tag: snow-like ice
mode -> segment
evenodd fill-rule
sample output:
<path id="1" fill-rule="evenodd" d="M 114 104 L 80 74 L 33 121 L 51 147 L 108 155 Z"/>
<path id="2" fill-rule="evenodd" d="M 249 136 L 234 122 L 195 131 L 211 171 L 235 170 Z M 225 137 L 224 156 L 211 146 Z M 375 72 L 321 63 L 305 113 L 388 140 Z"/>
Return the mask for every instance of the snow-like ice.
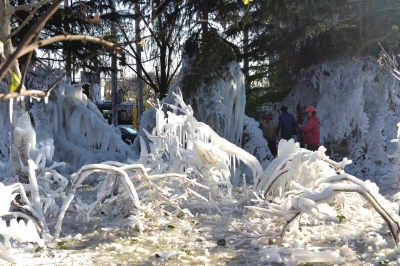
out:
<path id="1" fill-rule="evenodd" d="M 26 258 L 36 251 L 41 257 L 36 263 L 55 263 L 80 258 L 89 265 L 93 261 L 86 256 L 98 256 L 98 251 L 106 252 L 109 257 L 134 252 L 135 260 L 152 259 L 171 262 L 212 263 L 220 259 L 241 260 L 234 254 L 243 247 L 254 263 L 283 263 L 290 266 L 302 262 L 340 263 L 355 259 L 354 250 L 362 248 L 361 260 L 367 263 L 378 263 L 386 260 L 399 261 L 397 248 L 399 220 L 397 212 L 399 197 L 395 195 L 392 203 L 380 194 L 391 185 L 397 185 L 396 164 L 391 178 L 393 163 L 400 156 L 396 150 L 399 139 L 397 135 L 399 85 L 397 80 L 372 65 L 365 67 L 358 61 L 328 61 L 313 69 L 312 80 L 299 84 L 284 102 L 292 113 L 299 106 L 315 105 L 322 121 L 321 132 L 323 142 L 346 145 L 350 148 L 350 155 L 337 161 L 330 158 L 324 145 L 316 153 L 300 148 L 298 143 L 281 141 L 278 147 L 279 157 L 273 160 L 255 120 L 244 115 L 244 81 L 238 65 L 230 65 L 229 70 L 212 88 L 212 107 L 202 104 L 201 90 L 185 103 L 177 82 L 165 100 L 144 113 L 141 121 L 140 136 L 132 146 L 126 145 L 112 126 L 108 125 L 93 103 L 89 101 L 78 86 L 65 81 L 59 84 L 46 102 L 33 100 L 27 113 L 22 113 L 12 126 L 15 131 L 16 157 L 11 160 L 9 153 L 9 102 L 0 102 L 0 164 L 2 199 L 1 212 L 4 243 L 0 243 L 1 258 L 9 262 L 26 263 Z M 61 249 L 72 247 L 76 242 L 87 243 L 96 238 L 104 238 L 107 244 L 99 244 L 88 254 L 65 254 Z M 29 86 L 45 86 L 30 76 Z M 29 183 L 19 183 L 19 172 L 29 178 Z M 20 206 L 18 210 L 13 203 L 17 195 Z M 217 255 L 216 250 L 224 247 L 226 253 Z M 191 65 L 188 60 L 181 74 Z M 0 83 L 1 91 L 6 91 L 7 87 Z M 49 257 L 49 250 L 58 255 Z M 17 161 L 19 168 L 11 169 Z M 49 74 L 44 81 L 53 79 Z M 226 226 L 217 225 L 222 220 Z M 83 226 L 75 228 L 74 222 Z M 139 151 L 132 148 L 142 146 Z"/>

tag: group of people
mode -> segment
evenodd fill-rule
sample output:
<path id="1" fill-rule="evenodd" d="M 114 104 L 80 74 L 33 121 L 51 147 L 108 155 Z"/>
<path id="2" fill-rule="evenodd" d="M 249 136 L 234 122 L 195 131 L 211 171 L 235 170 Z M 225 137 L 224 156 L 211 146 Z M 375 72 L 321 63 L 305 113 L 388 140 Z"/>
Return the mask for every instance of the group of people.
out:
<path id="1" fill-rule="evenodd" d="M 277 145 L 276 141 L 279 139 L 279 133 L 282 139 L 288 140 L 294 137 L 297 133 L 301 133 L 301 147 L 307 148 L 309 150 L 314 151 L 318 149 L 320 141 L 320 118 L 316 114 L 316 110 L 314 106 L 310 106 L 305 110 L 307 119 L 306 123 L 302 126 L 298 126 L 295 119 L 293 115 L 288 112 L 288 107 L 283 106 L 280 108 L 281 112 L 278 122 L 278 126 L 273 120 L 273 116 L 272 113 L 268 113 L 265 118 L 265 121 L 261 123 L 261 128 L 263 132 L 263 137 L 267 140 L 269 149 L 274 157 L 278 156 L 277 155 Z"/>

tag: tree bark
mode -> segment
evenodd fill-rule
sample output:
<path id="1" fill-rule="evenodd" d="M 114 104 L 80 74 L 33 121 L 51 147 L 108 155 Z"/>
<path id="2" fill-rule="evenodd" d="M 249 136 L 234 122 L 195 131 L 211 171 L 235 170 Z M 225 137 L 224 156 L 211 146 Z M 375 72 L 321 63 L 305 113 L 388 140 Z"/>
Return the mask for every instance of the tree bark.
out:
<path id="1" fill-rule="evenodd" d="M 19 161 L 19 155 L 23 163 L 27 166 L 28 162 L 27 154 L 18 154 L 18 151 L 20 144 L 15 142 L 15 127 L 14 123 L 26 112 L 25 108 L 24 101 L 17 101 L 13 99 L 10 99 L 10 143 L 10 160 L 11 168 L 10 175 L 14 176 L 21 171 L 21 167 Z M 11 32 L 10 24 L 11 18 L 11 14 L 13 14 L 10 9 L 12 8 L 6 0 L 2 0 L 0 6 L 0 25 L 2 25 L 0 28 L 0 40 L 4 45 L 4 57 L 8 58 L 10 54 L 14 52 L 13 46 L 10 38 L 7 39 Z M 15 73 L 21 78 L 18 61 L 15 61 L 9 68 L 10 71 L 6 75 L 8 84 L 11 84 L 12 77 L 11 72 Z M 28 174 L 26 173 L 23 175 L 28 179 Z M 27 182 L 27 180 L 19 180 L 22 182 Z M 3 62 L 5 58 L 1 58 L 1 62 Z M 23 87 L 20 88 L 23 90 Z"/>
<path id="2" fill-rule="evenodd" d="M 366 3 L 362 2 L 360 3 L 359 4 L 359 19 L 360 17 L 359 24 L 359 29 L 360 39 L 361 45 L 364 44 L 363 27 L 363 19 L 365 4 Z"/>
<path id="3" fill-rule="evenodd" d="M 201 19 L 202 27 L 203 39 L 204 39 L 208 32 L 208 25 L 209 13 L 208 0 L 203 0 L 201 6 L 202 21 Z"/>

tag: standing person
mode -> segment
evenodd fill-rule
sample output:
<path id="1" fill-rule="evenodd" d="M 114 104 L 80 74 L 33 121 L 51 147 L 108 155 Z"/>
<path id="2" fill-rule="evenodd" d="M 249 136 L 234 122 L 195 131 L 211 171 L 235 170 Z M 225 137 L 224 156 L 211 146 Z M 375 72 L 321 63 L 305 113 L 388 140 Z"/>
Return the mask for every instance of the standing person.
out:
<path id="1" fill-rule="evenodd" d="M 89 83 L 85 83 L 82 87 L 83 88 L 83 92 L 87 97 L 90 101 L 90 99 L 91 85 Z"/>
<path id="2" fill-rule="evenodd" d="M 283 112 L 282 113 L 279 117 L 278 125 L 277 128 L 275 136 L 279 136 L 279 133 L 281 133 L 281 138 L 287 140 L 291 139 L 294 134 L 295 136 L 294 127 L 295 123 L 295 119 L 293 115 L 287 112 L 288 108 L 289 107 L 283 106 L 279 109 Z"/>
<path id="3" fill-rule="evenodd" d="M 267 119 L 265 121 L 261 123 L 261 128 L 263 133 L 263 137 L 267 140 L 268 144 L 268 146 L 273 156 L 276 157 L 277 155 L 276 139 L 275 132 L 277 127 L 276 123 L 272 120 L 273 116 L 272 113 L 268 113 L 265 118 Z"/>
<path id="4" fill-rule="evenodd" d="M 306 147 L 308 150 L 315 151 L 317 150 L 320 142 L 320 119 L 316 114 L 316 110 L 313 106 L 309 106 L 306 110 L 307 121 L 305 125 L 299 130 L 303 132 L 302 143 L 303 145 L 307 145 Z"/>

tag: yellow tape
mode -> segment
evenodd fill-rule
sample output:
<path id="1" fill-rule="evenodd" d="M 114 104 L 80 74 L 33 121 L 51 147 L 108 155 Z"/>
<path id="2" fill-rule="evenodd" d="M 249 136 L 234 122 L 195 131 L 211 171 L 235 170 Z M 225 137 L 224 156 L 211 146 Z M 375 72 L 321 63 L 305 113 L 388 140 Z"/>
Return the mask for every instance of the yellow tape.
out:
<path id="1" fill-rule="evenodd" d="M 19 77 L 16 73 L 12 72 L 12 79 L 10 87 L 10 92 L 14 92 L 18 89 L 20 85 L 20 81 Z"/>

